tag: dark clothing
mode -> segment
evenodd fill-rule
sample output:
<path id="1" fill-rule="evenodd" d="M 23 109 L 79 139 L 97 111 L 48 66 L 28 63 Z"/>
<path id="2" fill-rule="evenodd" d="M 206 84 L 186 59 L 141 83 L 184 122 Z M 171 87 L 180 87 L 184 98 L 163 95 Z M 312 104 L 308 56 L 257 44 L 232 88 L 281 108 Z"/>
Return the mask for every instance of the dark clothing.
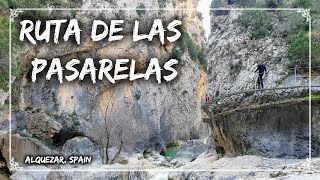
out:
<path id="1" fill-rule="evenodd" d="M 259 90 L 261 86 L 262 90 L 264 88 L 263 83 L 263 78 L 262 80 L 263 74 L 260 74 L 260 72 L 257 80 Z"/>
<path id="2" fill-rule="evenodd" d="M 266 66 L 263 64 L 259 64 L 257 67 L 257 68 L 255 72 L 257 72 L 258 70 L 259 74 L 257 81 L 258 87 L 259 88 L 264 88 L 263 82 L 263 78 L 262 78 L 264 74 L 265 72 L 266 74 L 267 69 L 266 71 Z"/>
<path id="3" fill-rule="evenodd" d="M 258 70 L 259 74 L 260 74 L 264 75 L 262 74 L 265 74 L 263 73 L 267 71 L 266 66 L 263 64 L 259 64 L 257 67 L 256 71 L 254 72 L 257 72 Z"/>

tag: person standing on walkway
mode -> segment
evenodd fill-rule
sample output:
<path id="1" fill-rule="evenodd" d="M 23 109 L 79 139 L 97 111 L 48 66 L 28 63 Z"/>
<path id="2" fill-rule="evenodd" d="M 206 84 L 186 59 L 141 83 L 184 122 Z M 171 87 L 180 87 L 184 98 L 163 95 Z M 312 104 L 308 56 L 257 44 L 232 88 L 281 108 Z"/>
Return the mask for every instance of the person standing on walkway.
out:
<path id="1" fill-rule="evenodd" d="M 257 81 L 258 86 L 259 90 L 261 88 L 263 89 L 264 88 L 263 81 L 263 76 L 267 74 L 267 70 L 265 64 L 263 63 L 259 63 L 255 72 L 258 72 L 259 74 Z"/>
<path id="2" fill-rule="evenodd" d="M 207 94 L 206 93 L 205 100 L 206 102 L 210 101 L 210 96 Z"/>

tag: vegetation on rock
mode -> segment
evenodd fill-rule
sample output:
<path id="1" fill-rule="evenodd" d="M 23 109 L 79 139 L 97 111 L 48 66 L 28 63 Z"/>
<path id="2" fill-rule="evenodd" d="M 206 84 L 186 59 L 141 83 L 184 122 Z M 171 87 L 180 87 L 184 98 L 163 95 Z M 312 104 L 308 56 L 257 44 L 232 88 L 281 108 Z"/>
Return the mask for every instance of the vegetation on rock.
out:
<path id="1" fill-rule="evenodd" d="M 204 48 L 199 45 L 191 38 L 187 32 L 181 31 L 181 36 L 177 42 L 173 50 L 172 49 L 171 57 L 174 58 L 180 59 L 180 57 L 183 53 L 180 52 L 188 52 L 190 56 L 193 60 L 198 60 L 200 64 L 206 67 L 206 63 L 204 57 Z"/>

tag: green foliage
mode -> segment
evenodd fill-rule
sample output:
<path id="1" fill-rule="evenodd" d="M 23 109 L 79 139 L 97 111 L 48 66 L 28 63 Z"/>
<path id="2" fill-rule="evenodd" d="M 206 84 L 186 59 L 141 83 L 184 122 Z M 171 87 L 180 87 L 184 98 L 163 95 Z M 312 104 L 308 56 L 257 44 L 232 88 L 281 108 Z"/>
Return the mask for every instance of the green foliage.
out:
<path id="1" fill-rule="evenodd" d="M 0 58 L 10 58 L 8 57 L 9 45 L 9 25 L 8 16 L 4 14 L 0 14 L 0 32 L 1 36 L 0 41 Z"/>
<path id="2" fill-rule="evenodd" d="M 312 6 L 312 2 L 309 0 L 296 0 L 290 5 L 294 8 L 305 8 L 305 9 L 313 7 Z"/>
<path id="3" fill-rule="evenodd" d="M 8 88 L 9 84 L 9 75 L 8 71 L 6 71 L 0 70 L 0 88 L 4 90 L 4 91 L 8 91 L 9 87 Z"/>
<path id="4" fill-rule="evenodd" d="M 0 112 L 7 111 L 9 110 L 9 104 L 2 104 L 4 105 L 0 105 Z"/>
<path id="5" fill-rule="evenodd" d="M 230 67 L 230 71 L 229 72 L 231 77 L 235 77 L 240 73 L 242 65 L 240 61 L 239 63 L 234 64 L 236 65 L 231 64 Z"/>
<path id="6" fill-rule="evenodd" d="M 20 87 L 21 89 L 21 84 L 20 84 L 16 82 L 17 83 L 13 83 L 11 87 L 11 94 L 12 92 L 11 100 L 12 108 L 13 110 L 17 110 L 19 108 L 20 100 L 21 91 Z"/>
<path id="7" fill-rule="evenodd" d="M 311 99 L 320 99 L 320 95 L 318 94 L 313 94 L 312 96 L 311 94 Z M 303 98 L 308 99 L 309 99 L 310 96 L 306 96 Z"/>
<path id="8" fill-rule="evenodd" d="M 206 63 L 204 59 L 204 48 L 195 43 L 191 38 L 186 32 L 182 31 L 181 33 L 181 37 L 179 39 L 176 43 L 177 43 L 173 50 L 172 49 L 171 57 L 179 59 L 181 54 L 183 54 L 180 52 L 188 52 L 190 56 L 193 60 L 198 60 L 201 65 L 206 66 Z"/>
<path id="9" fill-rule="evenodd" d="M 320 42 L 314 41 L 312 41 L 312 49 L 311 60 L 312 66 L 320 66 Z"/>
<path id="10" fill-rule="evenodd" d="M 0 0 L 0 10 L 4 10 L 9 8 L 8 0 Z"/>
<path id="11" fill-rule="evenodd" d="M 211 3 L 210 8 L 218 8 L 222 6 L 222 0 L 212 0 Z"/>
<path id="12" fill-rule="evenodd" d="M 242 7 L 251 7 L 255 5 L 256 4 L 256 0 L 237 0 L 236 3 L 238 5 Z"/>
<path id="13" fill-rule="evenodd" d="M 288 57 L 291 62 L 296 65 L 304 66 L 308 65 L 309 49 L 309 38 L 307 32 L 303 30 L 300 30 L 296 35 L 292 35 L 292 36 L 288 38 Z"/>
<path id="14" fill-rule="evenodd" d="M 221 154 L 224 155 L 225 153 L 225 151 L 223 147 L 217 146 L 216 149 L 217 154 Z"/>
<path id="15" fill-rule="evenodd" d="M 236 23 L 241 27 L 243 31 L 249 31 L 252 38 L 261 38 L 265 37 L 269 35 L 271 30 L 272 30 L 272 24 L 271 17 L 264 11 L 244 11 L 242 15 L 240 15 L 238 19 L 235 20 Z"/>
<path id="16" fill-rule="evenodd" d="M 265 5 L 264 6 L 268 8 L 280 7 L 283 6 L 283 0 L 265 0 Z"/>

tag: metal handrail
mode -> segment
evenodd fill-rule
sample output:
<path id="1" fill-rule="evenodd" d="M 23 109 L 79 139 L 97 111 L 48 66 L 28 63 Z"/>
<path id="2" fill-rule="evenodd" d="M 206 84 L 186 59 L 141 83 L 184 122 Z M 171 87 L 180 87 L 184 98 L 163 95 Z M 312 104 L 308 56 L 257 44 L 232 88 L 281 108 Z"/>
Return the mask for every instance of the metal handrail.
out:
<path id="1" fill-rule="evenodd" d="M 304 67 L 302 67 L 296 66 L 297 69 L 307 69 L 312 68 L 310 69 L 316 68 L 320 68 L 320 66 Z M 293 70 L 296 68 L 289 68 L 287 69 Z"/>

